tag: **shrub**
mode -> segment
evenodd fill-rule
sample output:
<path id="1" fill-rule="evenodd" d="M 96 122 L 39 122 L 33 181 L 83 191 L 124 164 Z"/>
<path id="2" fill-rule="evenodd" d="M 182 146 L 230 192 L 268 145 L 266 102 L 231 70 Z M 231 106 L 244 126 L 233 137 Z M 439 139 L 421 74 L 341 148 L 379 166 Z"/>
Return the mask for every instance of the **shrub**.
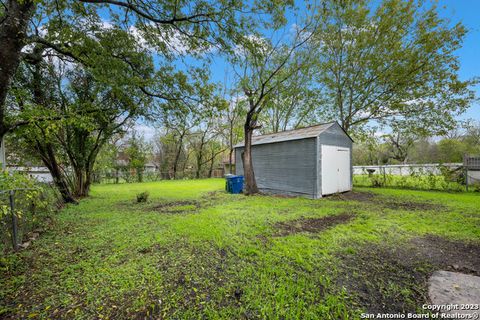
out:
<path id="1" fill-rule="evenodd" d="M 147 202 L 149 195 L 149 193 L 147 192 L 143 192 L 141 193 L 140 193 L 136 195 L 137 203 L 140 203 Z"/>
<path id="2" fill-rule="evenodd" d="M 18 243 L 26 239 L 28 233 L 36 229 L 41 228 L 49 221 L 53 212 L 57 209 L 58 199 L 58 195 L 52 188 L 29 177 L 25 174 L 16 172 L 10 172 L 6 170 L 0 170 L 0 252 L 11 247 L 11 234 L 12 230 L 11 219 L 11 215 L 8 190 L 14 190 L 14 211 L 18 221 Z"/>
<path id="3" fill-rule="evenodd" d="M 375 187 L 389 187 L 410 189 L 427 190 L 454 191 L 462 191 L 466 189 L 462 184 L 456 181 L 449 180 L 445 175 L 423 174 L 411 171 L 410 175 L 403 176 L 399 175 L 392 175 L 388 174 L 384 176 L 378 174 L 370 175 L 356 175 L 352 178 L 355 186 Z"/>

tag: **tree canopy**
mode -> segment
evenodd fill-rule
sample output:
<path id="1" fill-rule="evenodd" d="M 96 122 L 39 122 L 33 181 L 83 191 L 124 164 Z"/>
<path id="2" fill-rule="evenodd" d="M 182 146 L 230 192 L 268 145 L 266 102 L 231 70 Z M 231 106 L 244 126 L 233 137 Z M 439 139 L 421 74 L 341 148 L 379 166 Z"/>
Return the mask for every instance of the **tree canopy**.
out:
<path id="1" fill-rule="evenodd" d="M 436 5 L 420 1 L 384 0 L 375 7 L 367 0 L 337 1 L 324 1 L 324 6 L 318 8 L 317 14 L 320 24 L 314 33 L 312 47 L 315 51 L 316 65 L 316 86 L 319 94 L 325 99 L 320 111 L 325 119 L 338 120 L 344 129 L 350 132 L 360 129 L 373 121 L 381 125 L 388 125 L 401 122 L 403 127 L 413 127 L 426 133 L 435 134 L 442 133 L 456 125 L 456 116 L 464 112 L 473 100 L 474 96 L 471 86 L 476 80 L 461 81 L 458 74 L 459 60 L 455 50 L 460 48 L 467 31 L 461 23 L 450 26 L 448 20 L 440 17 Z"/>

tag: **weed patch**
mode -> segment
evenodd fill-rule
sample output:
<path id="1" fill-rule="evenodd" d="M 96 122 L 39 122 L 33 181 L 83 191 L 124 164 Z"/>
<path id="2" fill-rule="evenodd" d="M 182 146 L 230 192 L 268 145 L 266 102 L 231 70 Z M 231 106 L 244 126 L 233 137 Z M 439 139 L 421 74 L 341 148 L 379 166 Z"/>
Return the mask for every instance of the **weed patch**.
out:
<path id="1" fill-rule="evenodd" d="M 198 201 L 191 200 L 187 200 L 185 201 L 180 201 L 168 202 L 155 205 L 153 208 L 154 211 L 158 211 L 163 213 L 180 214 L 185 213 L 189 213 L 193 212 L 197 210 L 201 207 L 201 203 Z"/>
<path id="2" fill-rule="evenodd" d="M 163 276 L 162 285 L 162 299 L 152 299 L 153 303 L 148 310 L 143 311 L 140 316 L 157 315 L 162 314 L 168 318 L 189 310 L 194 310 L 201 313 L 206 307 L 219 308 L 237 305 L 241 301 L 243 293 L 241 281 L 238 277 L 238 268 L 241 264 L 239 257 L 230 248 L 220 248 L 208 243 L 201 246 L 193 245 L 183 241 L 179 241 L 166 247 L 155 245 L 147 252 L 157 257 L 156 267 Z"/>

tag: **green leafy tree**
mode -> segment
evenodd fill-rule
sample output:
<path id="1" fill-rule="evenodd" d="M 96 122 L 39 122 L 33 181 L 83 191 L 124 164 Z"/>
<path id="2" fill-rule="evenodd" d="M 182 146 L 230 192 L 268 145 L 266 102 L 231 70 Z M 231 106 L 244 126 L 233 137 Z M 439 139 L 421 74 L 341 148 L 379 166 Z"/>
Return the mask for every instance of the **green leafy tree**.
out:
<path id="1" fill-rule="evenodd" d="M 19 88 L 29 88 L 24 94 L 15 95 L 18 108 L 28 120 L 19 132 L 36 152 L 49 169 L 56 184 L 66 202 L 76 202 L 73 198 L 87 196 L 92 182 L 93 167 L 98 154 L 103 145 L 114 135 L 122 131 L 125 124 L 145 111 L 148 104 L 144 101 L 144 94 L 135 86 L 117 84 L 113 85 L 96 81 L 92 74 L 75 65 L 74 70 L 64 69 L 40 57 L 30 68 L 26 68 L 14 85 Z M 42 121 L 30 121 L 40 117 Z M 118 72 L 119 79 L 123 73 Z"/>
<path id="2" fill-rule="evenodd" d="M 261 121 L 263 125 L 261 131 L 266 134 L 267 133 L 277 132 L 306 126 L 318 123 L 319 120 L 316 114 L 316 110 L 321 106 L 323 102 L 321 97 L 316 93 L 316 89 L 312 87 L 313 79 L 313 69 L 308 67 L 304 67 L 284 82 L 275 88 L 271 99 L 267 100 L 265 110 L 261 116 Z"/>
<path id="3" fill-rule="evenodd" d="M 49 53 L 63 59 L 73 60 L 87 68 L 96 78 L 106 82 L 119 80 L 115 74 L 116 67 L 120 65 L 135 72 L 137 76 L 124 79 L 141 87 L 144 93 L 159 99 L 182 99 L 177 95 L 181 91 L 172 92 L 172 88 L 181 87 L 181 77 L 177 77 L 178 73 L 172 72 L 172 60 L 178 55 L 190 54 L 197 57 L 218 48 L 229 50 L 237 36 L 253 26 L 256 14 L 272 14 L 275 20 L 281 20 L 285 3 L 263 0 L 254 2 L 240 1 L 224 1 L 202 0 L 173 2 L 164 0 L 149 1 L 143 0 L 124 1 L 108 0 L 85 0 L 75 1 L 69 0 L 47 1 L 23 0 L 5 0 L 0 7 L 0 95 L 0 141 L 6 133 L 26 123 L 38 120 L 28 119 L 9 109 L 9 105 L 6 101 L 11 84 L 20 64 L 31 59 L 29 48 L 41 45 L 47 49 Z M 145 74 L 143 67 L 149 64 L 138 64 L 122 51 L 125 32 L 137 39 L 138 45 L 146 50 L 153 49 L 159 56 L 157 71 L 154 75 Z"/>
<path id="4" fill-rule="evenodd" d="M 315 31 L 311 46 L 312 58 L 316 58 L 316 85 L 319 95 L 327 99 L 321 107 L 322 118 L 337 120 L 348 133 L 358 130 L 374 121 L 385 126 L 397 121 L 407 120 L 404 124 L 423 128 L 434 134 L 440 134 L 456 125 L 455 117 L 468 107 L 474 97 L 471 87 L 477 80 L 463 81 L 459 79 L 459 60 L 455 52 L 460 48 L 467 31 L 460 22 L 452 26 L 448 20 L 440 17 L 435 4 L 431 5 L 421 1 L 385 0 L 374 6 L 370 1 L 362 0 L 339 1 L 330 0 L 324 2 L 324 6 L 317 9 L 316 17 L 320 24 Z"/>
<path id="5" fill-rule="evenodd" d="M 127 146 L 124 151 L 127 156 L 129 161 L 128 168 L 134 170 L 137 176 L 137 182 L 143 182 L 144 169 L 147 162 L 150 149 L 150 147 L 145 141 L 144 137 L 140 136 L 140 138 L 134 130 L 131 137 L 127 140 Z"/>
<path id="6" fill-rule="evenodd" d="M 438 159 L 440 163 L 446 163 L 463 162 L 463 157 L 466 152 L 467 146 L 462 141 L 455 139 L 448 139 L 443 139 L 438 142 Z"/>
<path id="7" fill-rule="evenodd" d="M 226 124 L 221 128 L 223 137 L 226 142 L 225 144 L 228 146 L 228 173 L 233 174 L 233 167 L 234 145 L 238 143 L 243 137 L 244 132 L 243 127 L 243 119 L 245 118 L 246 110 L 246 105 L 244 100 L 239 97 L 237 92 L 230 100 L 227 107 L 223 109 L 222 113 L 221 118 L 224 119 Z"/>
<path id="8" fill-rule="evenodd" d="M 243 38 L 239 51 L 234 60 L 237 70 L 238 86 L 244 95 L 247 106 L 244 127 L 244 150 L 242 157 L 245 180 L 245 194 L 250 195 L 258 192 L 253 166 L 251 149 L 253 132 L 261 127 L 260 118 L 262 113 L 272 100 L 277 88 L 282 87 L 286 82 L 308 66 L 308 55 L 300 50 L 309 40 L 310 35 L 305 33 L 305 28 L 295 30 L 293 35 L 287 42 L 273 42 L 258 34 Z"/>

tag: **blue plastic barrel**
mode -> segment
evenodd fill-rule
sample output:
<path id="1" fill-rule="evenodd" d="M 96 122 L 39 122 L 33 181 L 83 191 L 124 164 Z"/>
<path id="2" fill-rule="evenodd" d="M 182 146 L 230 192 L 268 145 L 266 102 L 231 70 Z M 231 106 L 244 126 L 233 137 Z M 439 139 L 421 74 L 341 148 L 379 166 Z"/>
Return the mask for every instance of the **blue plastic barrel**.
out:
<path id="1" fill-rule="evenodd" d="M 226 179 L 226 188 L 227 192 L 234 194 L 238 194 L 242 192 L 243 190 L 244 177 L 242 176 L 227 176 Z"/>
<path id="2" fill-rule="evenodd" d="M 232 193 L 229 191 L 231 190 L 230 186 L 231 182 L 230 184 L 230 178 L 234 177 L 236 175 L 230 174 L 226 174 L 225 177 L 226 180 L 224 181 L 226 182 L 225 185 L 225 189 L 228 193 Z"/>

